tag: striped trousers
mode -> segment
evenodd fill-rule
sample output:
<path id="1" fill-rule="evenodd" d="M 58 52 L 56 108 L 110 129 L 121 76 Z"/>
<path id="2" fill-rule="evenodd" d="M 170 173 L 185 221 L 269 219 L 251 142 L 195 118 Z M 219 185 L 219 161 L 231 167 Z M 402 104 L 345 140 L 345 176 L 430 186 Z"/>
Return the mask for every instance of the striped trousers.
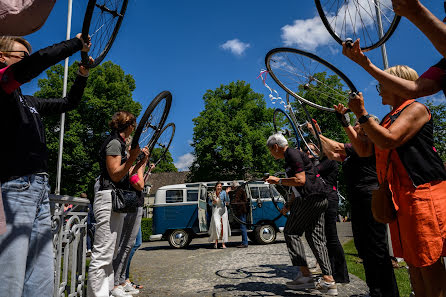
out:
<path id="1" fill-rule="evenodd" d="M 332 273 L 328 252 L 326 246 L 324 213 L 328 204 L 325 194 L 318 194 L 305 197 L 296 197 L 291 207 L 290 213 L 284 231 L 285 235 L 285 239 L 293 266 L 308 266 L 306 259 L 305 250 L 302 241 L 300 237 L 305 233 L 305 237 L 324 275 L 331 275 Z"/>

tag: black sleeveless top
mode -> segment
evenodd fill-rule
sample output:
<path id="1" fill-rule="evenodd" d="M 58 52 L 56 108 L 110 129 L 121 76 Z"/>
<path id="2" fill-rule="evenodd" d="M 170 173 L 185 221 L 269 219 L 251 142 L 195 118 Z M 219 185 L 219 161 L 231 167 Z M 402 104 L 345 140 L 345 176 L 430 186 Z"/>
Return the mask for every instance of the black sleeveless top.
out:
<path id="1" fill-rule="evenodd" d="M 416 135 L 404 144 L 396 149 L 397 152 L 400 159 L 415 187 L 427 183 L 434 181 L 441 181 L 446 180 L 446 171 L 444 167 L 443 162 L 436 151 L 434 146 L 433 127 L 433 120 L 431 115 L 430 120 L 424 125 Z M 400 115 L 402 111 L 412 104 L 412 103 L 405 107 L 399 112 L 389 117 L 392 124 Z M 428 108 L 426 107 L 427 111 L 431 114 Z"/>
<path id="2" fill-rule="evenodd" d="M 102 145 L 99 153 L 100 157 L 99 161 L 101 172 L 100 180 L 101 186 L 100 190 L 105 190 L 114 189 L 110 183 L 112 183 L 112 180 L 110 176 L 106 167 L 106 148 L 110 141 L 117 139 L 121 145 L 121 165 L 127 161 L 126 144 L 120 135 L 114 130 L 110 135 L 104 142 Z M 114 182 L 114 185 L 118 188 L 125 190 L 130 190 L 129 174 L 128 173 L 118 182 Z"/>

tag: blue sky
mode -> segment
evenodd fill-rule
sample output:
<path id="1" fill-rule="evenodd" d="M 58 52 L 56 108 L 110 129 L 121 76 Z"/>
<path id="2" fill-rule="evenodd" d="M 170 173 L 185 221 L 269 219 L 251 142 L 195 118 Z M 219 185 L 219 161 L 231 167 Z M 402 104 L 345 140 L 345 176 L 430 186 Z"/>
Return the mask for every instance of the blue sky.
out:
<path id="1" fill-rule="evenodd" d="M 267 101 L 269 92 L 257 77 L 261 69 L 265 68 L 264 62 L 265 54 L 272 48 L 284 46 L 287 42 L 300 49 L 306 49 L 329 61 L 344 72 L 364 94 L 368 111 L 382 117 L 389 111 L 388 106 L 381 106 L 381 100 L 375 89 L 376 81 L 362 69 L 342 55 L 340 46 L 327 36 L 325 29 L 317 19 L 318 15 L 313 0 L 249 1 L 206 1 L 202 0 L 182 1 L 154 1 L 130 0 L 120 32 L 106 59 L 120 65 L 126 73 L 132 74 L 136 81 L 136 89 L 133 94 L 134 100 L 139 101 L 145 108 L 160 91 L 169 90 L 173 95 L 173 103 L 168 121 L 176 123 L 176 133 L 171 149 L 175 163 L 180 170 L 185 170 L 192 160 L 190 143 L 193 133 L 192 119 L 198 115 L 204 106 L 202 96 L 209 89 L 238 80 L 243 80 L 251 84 L 254 91 L 264 94 Z M 387 49 L 390 65 L 405 64 L 415 69 L 420 75 L 441 58 L 429 41 L 414 25 L 404 18 L 387 44 Z M 35 50 L 66 39 L 67 1 L 58 0 L 45 25 L 37 32 L 26 37 Z M 73 5 L 72 36 L 81 31 L 83 13 L 75 0 Z M 439 1 L 422 1 L 438 17 L 442 19 L 444 15 L 443 3 Z M 377 66 L 382 67 L 381 51 L 377 49 L 366 54 Z M 22 88 L 25 95 L 37 91 L 37 78 Z M 267 83 L 276 89 L 281 95 L 286 95 L 268 78 Z M 437 94 L 434 99 L 438 102 L 445 100 L 443 94 Z M 292 28 L 294 33 L 286 36 L 284 28 Z M 81 57 L 77 54 L 70 58 L 70 64 Z M 299 26 L 292 27 L 300 19 Z M 275 106 L 268 101 L 269 108 Z"/>

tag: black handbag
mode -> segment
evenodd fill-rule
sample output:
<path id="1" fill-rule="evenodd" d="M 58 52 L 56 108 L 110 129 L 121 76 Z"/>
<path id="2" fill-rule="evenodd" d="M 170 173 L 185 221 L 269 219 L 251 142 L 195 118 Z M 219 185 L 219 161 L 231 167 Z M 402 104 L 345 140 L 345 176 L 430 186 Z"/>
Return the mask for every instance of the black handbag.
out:
<path id="1" fill-rule="evenodd" d="M 123 213 L 131 213 L 136 212 L 140 204 L 139 200 L 140 200 L 138 193 L 134 191 L 120 189 L 116 187 L 112 182 L 111 184 L 113 188 L 111 192 L 112 198 L 112 208 L 114 212 Z"/>

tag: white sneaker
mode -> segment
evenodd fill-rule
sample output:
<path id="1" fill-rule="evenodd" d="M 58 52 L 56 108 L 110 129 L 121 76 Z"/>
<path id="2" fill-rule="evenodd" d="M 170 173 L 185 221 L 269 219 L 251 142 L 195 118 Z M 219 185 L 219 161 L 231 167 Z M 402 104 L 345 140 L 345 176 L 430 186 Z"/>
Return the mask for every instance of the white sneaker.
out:
<path id="1" fill-rule="evenodd" d="M 139 294 L 140 291 L 137 289 L 133 287 L 131 283 L 126 282 L 126 283 L 123 287 L 123 288 L 125 292 L 125 293 L 133 295 L 138 294 Z"/>
<path id="2" fill-rule="evenodd" d="M 319 278 L 319 279 L 315 286 L 315 290 L 318 291 L 313 293 L 321 293 L 333 296 L 337 296 L 338 294 L 337 285 L 334 281 L 332 282 L 328 282 L 324 280 L 321 278 Z"/>
<path id="3" fill-rule="evenodd" d="M 111 291 L 111 296 L 118 297 L 132 297 L 132 295 L 127 294 L 124 290 L 122 286 L 118 286 Z"/>
<path id="4" fill-rule="evenodd" d="M 308 289 L 313 288 L 315 287 L 313 278 L 312 276 L 306 277 L 300 272 L 299 272 L 295 279 L 293 281 L 287 282 L 286 281 L 286 286 L 290 289 L 296 290 L 303 289 Z"/>

